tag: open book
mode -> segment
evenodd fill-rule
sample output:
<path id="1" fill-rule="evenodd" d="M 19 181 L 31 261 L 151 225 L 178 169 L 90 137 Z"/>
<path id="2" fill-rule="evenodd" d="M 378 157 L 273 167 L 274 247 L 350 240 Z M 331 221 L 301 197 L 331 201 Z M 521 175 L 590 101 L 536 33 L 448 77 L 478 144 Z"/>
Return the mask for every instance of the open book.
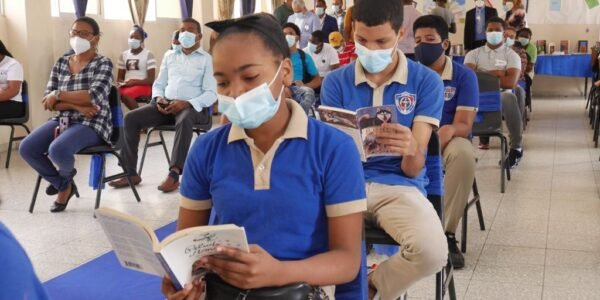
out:
<path id="1" fill-rule="evenodd" d="M 114 249 L 119 261 L 123 267 L 150 274 L 161 276 L 168 274 L 174 285 L 178 290 L 195 278 L 204 274 L 206 270 L 192 267 L 200 258 L 216 254 L 216 246 L 224 246 L 236 248 L 248 252 L 249 249 L 244 228 L 232 224 L 224 225 L 194 227 L 173 233 L 161 242 L 159 242 L 153 230 L 140 220 L 130 215 L 108 208 L 100 208 L 96 210 L 97 218 Z"/>
<path id="2" fill-rule="evenodd" d="M 319 106 L 318 111 L 320 120 L 350 135 L 354 140 L 360 153 L 362 161 L 366 161 L 367 158 L 379 156 L 400 156 L 400 154 L 387 151 L 381 144 L 377 143 L 375 136 L 375 130 L 385 123 L 398 123 L 397 118 L 397 108 L 393 105 L 383 105 L 385 106 L 360 108 L 356 112 L 338 108 L 326 106 Z"/>

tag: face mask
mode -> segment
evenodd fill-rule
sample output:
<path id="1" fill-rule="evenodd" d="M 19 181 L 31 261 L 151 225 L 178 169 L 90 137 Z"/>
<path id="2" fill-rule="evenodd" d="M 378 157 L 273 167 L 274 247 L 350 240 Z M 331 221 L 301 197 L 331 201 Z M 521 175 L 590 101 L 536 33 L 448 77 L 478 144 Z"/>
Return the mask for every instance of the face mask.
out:
<path id="1" fill-rule="evenodd" d="M 325 11 L 325 8 L 321 7 L 317 7 L 316 9 L 316 13 L 319 17 L 320 16 L 324 15 Z"/>
<path id="2" fill-rule="evenodd" d="M 296 37 L 292 35 L 286 35 L 286 40 L 289 48 L 292 48 L 296 43 Z"/>
<path id="3" fill-rule="evenodd" d="M 431 66 L 444 52 L 443 48 L 442 43 L 434 43 L 436 44 L 428 43 L 422 43 L 415 47 L 415 55 L 417 60 L 422 64 L 426 66 Z"/>
<path id="4" fill-rule="evenodd" d="M 141 41 L 137 39 L 130 39 L 128 40 L 128 44 L 131 50 L 132 49 L 136 49 L 140 48 L 141 44 Z"/>
<path id="5" fill-rule="evenodd" d="M 378 73 L 384 70 L 388 66 L 392 63 L 392 59 L 396 46 L 392 48 L 387 49 L 371 50 L 364 46 L 359 43 L 356 43 L 356 53 L 361 64 L 367 72 L 372 73 Z M 397 44 L 398 40 L 397 38 L 395 45 Z"/>
<path id="6" fill-rule="evenodd" d="M 183 49 L 188 49 L 192 47 L 196 44 L 196 35 L 193 33 L 185 31 L 186 32 L 181 32 L 178 39 Z"/>
<path id="7" fill-rule="evenodd" d="M 513 9 L 514 5 L 514 3 L 512 2 L 506 2 L 506 4 L 504 6 L 504 11 L 507 12 Z"/>
<path id="8" fill-rule="evenodd" d="M 479 8 L 484 7 L 485 4 L 483 0 L 478 0 L 476 1 L 475 2 L 475 6 Z"/>
<path id="9" fill-rule="evenodd" d="M 176 52 L 180 52 L 181 50 L 181 45 L 173 44 L 172 45 L 172 50 Z"/>
<path id="10" fill-rule="evenodd" d="M 77 36 L 73 36 L 75 37 L 70 38 L 70 45 L 71 47 L 77 55 L 83 53 L 87 51 L 91 48 L 91 42 L 86 39 Z"/>
<path id="11" fill-rule="evenodd" d="M 493 46 L 501 44 L 503 40 L 503 32 L 487 32 L 486 35 L 487 42 Z"/>
<path id="12" fill-rule="evenodd" d="M 515 41 L 514 39 L 510 38 L 507 37 L 506 40 L 505 44 L 509 47 L 512 47 L 514 45 Z"/>
<path id="13" fill-rule="evenodd" d="M 310 51 L 310 52 L 314 53 L 318 52 L 317 51 L 318 46 L 315 44 L 311 43 L 310 42 L 308 46 Z"/>
<path id="14" fill-rule="evenodd" d="M 521 37 L 519 38 L 518 39 L 518 40 L 521 44 L 523 46 L 527 46 L 529 44 L 530 40 L 531 39 Z"/>
<path id="15" fill-rule="evenodd" d="M 334 12 L 338 12 L 340 10 L 340 6 L 338 5 L 332 5 L 332 9 Z"/>
<path id="16" fill-rule="evenodd" d="M 297 13 L 294 13 L 295 17 L 300 19 L 304 18 L 304 14 L 301 12 Z"/>
<path id="17" fill-rule="evenodd" d="M 252 129 L 257 128 L 273 118 L 279 108 L 281 101 L 281 96 L 283 92 L 283 87 L 276 101 L 271 92 L 270 87 L 278 76 L 282 66 L 281 64 L 274 78 L 269 84 L 265 83 L 235 98 L 223 95 L 218 95 L 218 109 L 234 124 L 245 129 Z"/>

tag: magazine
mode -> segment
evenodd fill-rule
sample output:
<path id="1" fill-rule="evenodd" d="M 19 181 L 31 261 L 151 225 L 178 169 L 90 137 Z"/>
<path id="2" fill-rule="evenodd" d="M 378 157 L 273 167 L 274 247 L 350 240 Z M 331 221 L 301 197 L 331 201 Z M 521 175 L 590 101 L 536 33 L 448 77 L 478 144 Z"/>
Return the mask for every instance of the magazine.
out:
<path id="1" fill-rule="evenodd" d="M 398 153 L 390 152 L 377 142 L 375 136 L 377 130 L 383 123 L 398 123 L 397 110 L 394 105 L 383 105 L 385 106 L 360 108 L 356 112 L 343 109 L 325 106 L 319 106 L 318 111 L 319 119 L 324 122 L 343 131 L 353 138 L 361 156 L 361 160 L 364 161 L 371 157 L 384 156 L 402 156 Z"/>

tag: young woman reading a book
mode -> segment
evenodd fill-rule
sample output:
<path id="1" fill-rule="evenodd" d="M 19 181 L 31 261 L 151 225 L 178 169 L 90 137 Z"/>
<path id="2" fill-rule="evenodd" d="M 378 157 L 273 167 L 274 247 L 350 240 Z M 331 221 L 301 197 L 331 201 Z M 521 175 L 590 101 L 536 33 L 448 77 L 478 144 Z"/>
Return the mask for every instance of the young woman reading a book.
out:
<path id="1" fill-rule="evenodd" d="M 182 197 L 177 230 L 208 224 L 211 208 L 219 224 L 232 223 L 245 228 L 250 246 L 249 254 L 235 249 L 222 247 L 219 253 L 227 258 L 211 257 L 201 259 L 199 264 L 215 273 L 228 283 L 242 289 L 282 286 L 298 282 L 305 282 L 320 289 L 333 300 L 333 287 L 353 280 L 358 274 L 361 258 L 362 212 L 366 210 L 365 187 L 359 155 L 352 139 L 343 133 L 306 116 L 299 104 L 282 96 L 284 88 L 292 83 L 292 67 L 287 42 L 276 20 L 271 15 L 259 14 L 236 19 L 206 24 L 219 34 L 213 53 L 214 73 L 218 84 L 219 110 L 232 122 L 204 135 L 196 141 L 187 160 L 181 188 Z M 169 279 L 165 277 L 161 290 L 170 299 L 194 299 L 202 293 L 203 284 L 196 282 L 187 285 L 180 291 L 175 291 Z M 362 299 L 362 295 L 357 291 L 348 299 Z"/>

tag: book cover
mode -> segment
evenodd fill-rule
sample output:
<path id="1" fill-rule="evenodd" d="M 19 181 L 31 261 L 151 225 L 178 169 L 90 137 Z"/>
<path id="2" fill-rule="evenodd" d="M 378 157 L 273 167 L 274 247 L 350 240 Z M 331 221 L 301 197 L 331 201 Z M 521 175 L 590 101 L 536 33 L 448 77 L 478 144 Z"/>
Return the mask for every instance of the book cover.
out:
<path id="1" fill-rule="evenodd" d="M 588 41 L 586 40 L 579 40 L 578 43 L 578 52 L 581 53 L 587 53 L 588 51 Z"/>
<path id="2" fill-rule="evenodd" d="M 552 42 L 548 44 L 548 54 L 555 54 L 556 50 L 556 46 L 555 43 Z"/>
<path id="3" fill-rule="evenodd" d="M 560 46 L 559 51 L 563 53 L 564 54 L 569 54 L 570 45 L 569 40 L 561 40 L 560 42 Z"/>

